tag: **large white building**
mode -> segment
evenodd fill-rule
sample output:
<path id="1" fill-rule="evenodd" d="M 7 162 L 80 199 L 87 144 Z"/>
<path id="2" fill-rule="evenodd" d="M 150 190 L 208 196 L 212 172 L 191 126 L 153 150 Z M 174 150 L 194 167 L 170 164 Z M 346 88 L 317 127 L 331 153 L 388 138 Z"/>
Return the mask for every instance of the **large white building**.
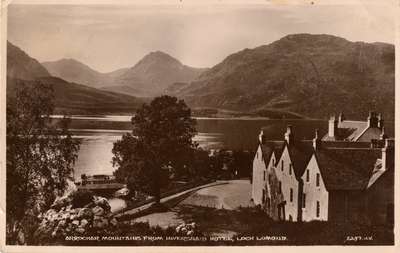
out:
<path id="1" fill-rule="evenodd" d="M 335 220 L 342 221 L 362 219 L 377 222 L 389 221 L 393 219 L 394 193 L 394 149 L 393 140 L 389 140 L 379 132 L 379 139 L 374 139 L 369 142 L 331 141 L 322 141 L 317 131 L 314 139 L 310 141 L 297 141 L 294 135 L 293 128 L 289 126 L 282 141 L 267 141 L 262 131 L 259 137 L 260 143 L 253 162 L 253 174 L 252 197 L 255 204 L 261 206 L 273 219 L 290 221 Z"/>

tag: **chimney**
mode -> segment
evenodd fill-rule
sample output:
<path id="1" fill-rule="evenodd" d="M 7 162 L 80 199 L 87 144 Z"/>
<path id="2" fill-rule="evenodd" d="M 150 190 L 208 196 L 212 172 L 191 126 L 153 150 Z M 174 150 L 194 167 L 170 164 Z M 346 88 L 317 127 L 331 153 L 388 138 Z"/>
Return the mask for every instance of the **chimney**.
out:
<path id="1" fill-rule="evenodd" d="M 261 130 L 259 136 L 259 142 L 260 144 L 264 144 L 265 142 L 265 136 L 263 130 Z"/>
<path id="2" fill-rule="evenodd" d="M 384 126 L 383 125 L 381 129 L 380 140 L 384 140 L 387 139 L 387 135 L 386 135 Z"/>
<path id="3" fill-rule="evenodd" d="M 320 145 L 321 141 L 319 134 L 319 129 L 315 129 L 315 136 L 313 140 L 313 146 L 316 151 L 317 149 Z"/>
<path id="4" fill-rule="evenodd" d="M 331 116 L 328 124 L 328 136 L 335 139 L 337 132 L 338 124 L 338 120 L 337 122 L 336 116 Z"/>
<path id="5" fill-rule="evenodd" d="M 370 146 L 371 149 L 378 147 L 378 140 L 376 139 L 371 139 Z"/>
<path id="6" fill-rule="evenodd" d="M 391 153 L 394 144 L 394 140 L 393 139 L 389 140 L 390 139 L 385 139 L 384 146 L 382 149 L 382 159 L 381 157 L 382 165 L 382 169 L 386 170 L 387 168 L 388 153 Z"/>
<path id="7" fill-rule="evenodd" d="M 293 134 L 292 127 L 293 126 L 289 125 L 287 127 L 286 134 L 285 132 L 284 137 L 287 143 L 290 144 L 292 141 L 293 143 Z"/>
<path id="8" fill-rule="evenodd" d="M 341 112 L 339 115 L 338 119 L 338 123 L 339 127 L 342 121 L 343 122 L 345 119 L 345 117 L 343 113 Z"/>
<path id="9" fill-rule="evenodd" d="M 378 128 L 382 129 L 383 132 L 384 125 L 384 121 L 383 116 L 380 112 L 378 115 L 377 121 L 378 119 Z"/>
<path id="10" fill-rule="evenodd" d="M 368 123 L 368 127 L 378 127 L 378 118 L 376 114 L 376 112 L 372 111 L 370 111 L 369 114 L 367 121 Z"/>

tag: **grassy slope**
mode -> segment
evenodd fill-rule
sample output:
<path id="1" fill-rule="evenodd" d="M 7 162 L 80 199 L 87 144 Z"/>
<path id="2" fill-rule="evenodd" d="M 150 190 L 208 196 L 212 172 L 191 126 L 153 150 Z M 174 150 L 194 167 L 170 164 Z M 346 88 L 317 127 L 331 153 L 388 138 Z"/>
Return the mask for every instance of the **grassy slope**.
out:
<path id="1" fill-rule="evenodd" d="M 222 62 L 202 74 L 195 82 L 180 91 L 179 96 L 185 97 L 191 106 L 198 107 L 204 106 L 242 111 L 259 110 L 263 109 L 289 111 L 316 118 L 327 117 L 332 113 L 342 111 L 350 118 L 358 119 L 366 116 L 369 110 L 382 111 L 387 119 L 392 119 L 394 115 L 394 46 L 382 43 L 351 42 L 338 37 L 327 35 L 319 35 L 299 34 L 287 36 L 271 44 L 251 49 L 246 49 L 229 56 Z"/>
<path id="2" fill-rule="evenodd" d="M 55 113 L 84 114 L 111 114 L 116 113 L 120 114 L 123 113 L 132 114 L 143 102 L 143 100 L 130 96 L 106 91 L 100 90 L 82 85 L 73 83 L 69 83 L 61 79 L 53 77 L 45 77 L 37 79 L 38 81 L 52 86 L 54 90 L 55 104 Z M 9 79 L 7 85 L 8 90 L 7 95 L 11 96 L 15 93 L 14 89 L 17 82 L 15 79 Z M 34 85 L 35 81 L 25 81 Z"/>

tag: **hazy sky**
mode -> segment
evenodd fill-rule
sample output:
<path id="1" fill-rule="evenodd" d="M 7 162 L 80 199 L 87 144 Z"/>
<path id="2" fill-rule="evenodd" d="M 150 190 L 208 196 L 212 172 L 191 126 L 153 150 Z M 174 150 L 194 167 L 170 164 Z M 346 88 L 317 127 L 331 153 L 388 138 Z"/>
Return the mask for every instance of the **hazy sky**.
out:
<path id="1" fill-rule="evenodd" d="M 352 41 L 381 42 L 394 43 L 395 37 L 394 10 L 383 6 L 322 6 L 318 5 L 296 6 L 270 6 L 266 5 L 232 6 L 210 6 L 200 5 L 194 6 L 178 5 L 160 6 L 126 5 L 119 6 L 89 5 L 82 6 L 70 5 L 25 5 L 15 4 L 8 7 L 8 39 L 39 61 L 57 60 L 61 58 L 74 58 L 101 72 L 112 71 L 122 67 L 131 67 L 146 54 L 152 51 L 161 50 L 180 60 L 184 64 L 196 67 L 211 67 L 221 61 L 230 54 L 246 48 L 251 48 L 270 43 L 288 34 L 297 33 L 330 34 L 340 36 Z"/>

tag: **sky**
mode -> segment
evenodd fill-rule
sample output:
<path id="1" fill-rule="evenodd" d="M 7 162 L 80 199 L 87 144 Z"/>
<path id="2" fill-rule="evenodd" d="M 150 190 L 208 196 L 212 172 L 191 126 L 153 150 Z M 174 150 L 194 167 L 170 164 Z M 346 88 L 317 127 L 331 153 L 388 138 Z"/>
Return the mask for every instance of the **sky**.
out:
<path id="1" fill-rule="evenodd" d="M 351 41 L 384 42 L 395 44 L 395 10 L 382 5 L 321 5 L 317 4 L 303 5 L 261 5 L 257 4 L 243 5 L 187 5 L 183 4 L 157 5 L 37 5 L 10 4 L 8 10 L 8 40 L 39 61 L 54 61 L 63 58 L 73 58 L 86 64 L 99 72 L 110 72 L 123 67 L 131 67 L 147 54 L 157 50 L 165 52 L 178 59 L 184 64 L 195 67 L 212 67 L 231 54 L 244 49 L 268 44 L 289 34 L 298 33 L 327 34 L 339 36 Z"/>

